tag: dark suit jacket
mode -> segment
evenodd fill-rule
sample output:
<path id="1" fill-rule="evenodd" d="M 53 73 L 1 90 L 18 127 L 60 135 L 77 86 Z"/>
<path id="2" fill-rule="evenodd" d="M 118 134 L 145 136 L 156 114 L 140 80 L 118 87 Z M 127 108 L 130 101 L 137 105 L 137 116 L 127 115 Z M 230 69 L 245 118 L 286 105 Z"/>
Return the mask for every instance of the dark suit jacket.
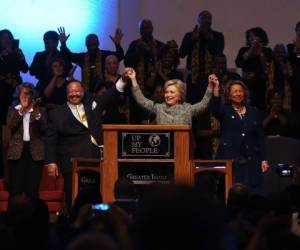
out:
<path id="1" fill-rule="evenodd" d="M 102 123 L 101 118 L 102 110 L 111 105 L 118 100 L 119 94 L 115 87 L 109 90 L 105 95 L 98 99 L 93 98 L 87 95 L 83 99 L 83 103 L 89 127 L 87 128 L 75 118 L 67 104 L 67 103 L 51 111 L 50 110 L 46 138 L 46 164 L 55 163 L 59 166 L 63 173 L 66 172 L 71 172 L 71 163 L 70 159 L 73 157 L 77 157 L 100 158 L 100 151 L 91 141 L 91 134 L 96 140 L 99 146 L 102 144 L 102 132 L 101 127 Z M 98 105 L 93 109 L 93 103 Z"/>
<path id="2" fill-rule="evenodd" d="M 145 66 L 146 67 L 148 63 L 154 64 L 155 62 L 155 58 L 154 58 L 146 51 L 140 48 L 139 47 L 139 43 L 140 39 L 139 39 L 131 42 L 125 56 L 124 64 L 128 67 L 131 67 L 136 68 L 141 60 L 142 58 L 142 56 L 144 56 L 144 60 Z M 156 48 L 159 52 L 161 50 L 164 45 L 161 41 L 155 40 L 154 41 L 156 44 Z"/>
<path id="3" fill-rule="evenodd" d="M 204 50 L 207 48 L 211 55 L 216 56 L 214 55 L 222 54 L 225 46 L 224 37 L 223 33 L 212 30 L 211 31 L 213 36 L 212 40 L 206 40 L 200 36 L 198 41 L 199 43 L 199 54 L 200 52 L 199 58 L 200 62 L 199 63 L 200 65 L 204 64 Z M 194 45 L 192 39 L 192 32 L 187 32 L 189 33 L 186 33 L 182 41 L 179 51 L 181 59 L 187 56 L 187 63 L 186 68 L 190 70 L 192 70 L 192 54 L 194 47 Z"/>
<path id="4" fill-rule="evenodd" d="M 10 107 L 8 112 L 7 119 L 7 125 L 11 132 L 11 136 L 9 144 L 8 155 L 8 160 L 18 160 L 21 156 L 23 149 L 23 117 L 19 113 L 14 107 Z M 44 139 L 46 128 L 46 121 L 47 121 L 45 109 L 40 108 L 41 117 L 37 120 L 32 114 L 30 117 L 29 131 L 30 137 L 30 150 L 33 160 L 37 161 L 44 160 Z"/>
<path id="5" fill-rule="evenodd" d="M 214 116 L 220 120 L 221 126 L 221 135 L 220 142 L 217 153 L 217 159 L 234 159 L 236 164 L 240 164 L 238 161 L 241 155 L 248 161 L 244 167 L 244 168 L 249 167 L 249 174 L 253 180 L 261 176 L 261 171 L 260 167 L 261 161 L 265 159 L 264 137 L 261 119 L 258 110 L 253 107 L 247 106 L 247 111 L 244 118 L 242 120 L 230 104 L 222 105 L 219 97 L 212 97 L 212 112 Z"/>

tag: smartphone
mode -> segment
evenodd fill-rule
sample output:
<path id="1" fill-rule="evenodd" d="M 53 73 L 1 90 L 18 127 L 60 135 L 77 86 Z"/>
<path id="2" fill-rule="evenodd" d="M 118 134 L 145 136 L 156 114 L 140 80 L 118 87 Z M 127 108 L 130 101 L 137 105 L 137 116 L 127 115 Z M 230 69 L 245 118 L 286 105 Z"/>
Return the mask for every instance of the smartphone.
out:
<path id="1" fill-rule="evenodd" d="M 18 49 L 19 47 L 19 39 L 14 39 L 13 42 L 13 47 L 14 49 Z"/>
<path id="2" fill-rule="evenodd" d="M 294 170 L 294 166 L 291 164 L 282 163 L 278 163 L 276 167 L 277 173 L 280 177 L 288 177 L 293 176 Z"/>
<path id="3" fill-rule="evenodd" d="M 110 205 L 107 203 L 98 203 L 100 204 L 96 204 L 92 205 L 92 210 L 95 211 L 106 211 L 110 209 Z"/>

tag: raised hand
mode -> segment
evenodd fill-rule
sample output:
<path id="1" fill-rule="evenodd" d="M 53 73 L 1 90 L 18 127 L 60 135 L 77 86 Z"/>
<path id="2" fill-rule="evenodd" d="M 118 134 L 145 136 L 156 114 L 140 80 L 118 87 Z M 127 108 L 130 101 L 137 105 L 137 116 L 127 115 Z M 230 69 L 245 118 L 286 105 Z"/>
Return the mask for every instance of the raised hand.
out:
<path id="1" fill-rule="evenodd" d="M 124 74 L 130 78 L 132 80 L 136 78 L 136 73 L 134 69 L 132 68 L 125 68 L 124 73 Z"/>
<path id="2" fill-rule="evenodd" d="M 122 79 L 123 78 L 129 78 L 131 81 L 132 87 L 134 88 L 138 86 L 138 84 L 136 78 L 136 73 L 134 69 L 132 68 L 125 68 L 123 75 Z"/>
<path id="3" fill-rule="evenodd" d="M 113 38 L 111 35 L 109 36 L 114 43 L 114 44 L 119 45 L 120 45 L 121 41 L 123 37 L 123 33 L 121 29 L 119 28 L 117 28 L 115 32 L 115 34 Z"/>
<path id="4" fill-rule="evenodd" d="M 216 75 L 214 74 L 210 74 L 208 78 L 209 86 L 211 86 L 214 90 L 214 88 L 218 88 L 219 86 L 219 81 Z"/>
<path id="5" fill-rule="evenodd" d="M 266 172 L 269 168 L 270 167 L 267 161 L 262 161 L 261 164 L 261 168 L 262 172 Z"/>
<path id="6" fill-rule="evenodd" d="M 219 81 L 216 75 L 215 74 L 211 74 L 210 76 L 209 74 L 208 81 L 208 88 L 211 88 L 213 91 L 213 95 L 215 96 L 219 96 L 220 93 L 219 88 Z"/>
<path id="7" fill-rule="evenodd" d="M 65 32 L 65 28 L 63 27 L 59 27 L 58 29 L 59 39 L 62 44 L 63 44 L 64 42 L 65 44 L 68 39 L 70 35 L 71 34 L 66 35 Z"/>

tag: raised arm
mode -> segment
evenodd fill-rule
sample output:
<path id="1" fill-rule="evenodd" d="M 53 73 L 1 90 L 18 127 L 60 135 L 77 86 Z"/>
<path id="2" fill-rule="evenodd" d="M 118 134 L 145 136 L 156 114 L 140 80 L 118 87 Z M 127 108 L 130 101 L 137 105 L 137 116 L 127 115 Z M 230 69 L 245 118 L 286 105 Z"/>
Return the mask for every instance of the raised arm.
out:
<path id="1" fill-rule="evenodd" d="M 123 78 L 119 78 L 115 84 L 115 86 L 111 88 L 103 95 L 94 97 L 97 102 L 99 107 L 98 108 L 97 110 L 101 110 L 100 111 L 102 114 L 102 110 L 106 109 L 109 107 L 113 105 L 117 105 L 117 104 L 120 99 L 120 94 L 124 92 L 124 89 L 126 85 L 126 82 L 121 79 Z"/>
<path id="2" fill-rule="evenodd" d="M 117 56 L 118 60 L 120 61 L 124 59 L 124 51 L 121 45 L 121 41 L 123 37 L 123 33 L 121 29 L 119 28 L 117 28 L 115 32 L 115 34 L 113 38 L 110 34 L 110 38 L 113 42 L 116 48 L 116 51 L 112 53 Z"/>
<path id="3" fill-rule="evenodd" d="M 148 110 L 149 111 L 153 110 L 153 108 L 154 102 L 146 98 L 141 91 L 136 79 L 136 73 L 133 68 L 125 68 L 124 75 L 130 78 L 132 84 L 132 88 L 131 88 L 133 96 L 137 103 L 142 107 Z"/>
<path id="4" fill-rule="evenodd" d="M 219 83 L 217 80 L 217 84 L 214 86 L 213 91 L 213 95 L 211 103 L 211 111 L 214 116 L 220 121 L 223 115 L 223 108 L 221 100 L 219 87 Z"/>
<path id="5" fill-rule="evenodd" d="M 70 35 L 71 34 L 66 35 L 64 27 L 60 27 L 58 28 L 59 40 L 61 44 L 61 52 L 63 56 L 64 57 L 73 62 L 81 66 L 82 66 L 84 58 L 83 53 L 74 53 L 70 51 L 66 44 L 67 41 Z"/>
<path id="6" fill-rule="evenodd" d="M 204 96 L 202 100 L 199 102 L 193 105 L 192 106 L 192 110 L 193 116 L 197 115 L 204 112 L 207 108 L 211 99 L 212 95 L 213 94 L 211 93 L 218 94 L 219 84 L 219 82 L 216 76 L 217 75 L 211 74 L 208 78 L 208 86 Z"/>

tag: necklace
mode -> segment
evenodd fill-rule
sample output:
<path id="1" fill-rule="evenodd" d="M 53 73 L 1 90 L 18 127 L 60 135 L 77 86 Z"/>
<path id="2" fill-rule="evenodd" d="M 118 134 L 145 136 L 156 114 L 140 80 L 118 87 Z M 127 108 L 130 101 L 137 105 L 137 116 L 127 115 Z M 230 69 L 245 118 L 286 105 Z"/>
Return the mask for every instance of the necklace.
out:
<path id="1" fill-rule="evenodd" d="M 237 112 L 240 117 L 243 118 L 245 115 L 246 111 L 246 107 L 244 105 L 240 107 L 238 107 L 234 105 L 232 105 L 233 109 Z"/>

